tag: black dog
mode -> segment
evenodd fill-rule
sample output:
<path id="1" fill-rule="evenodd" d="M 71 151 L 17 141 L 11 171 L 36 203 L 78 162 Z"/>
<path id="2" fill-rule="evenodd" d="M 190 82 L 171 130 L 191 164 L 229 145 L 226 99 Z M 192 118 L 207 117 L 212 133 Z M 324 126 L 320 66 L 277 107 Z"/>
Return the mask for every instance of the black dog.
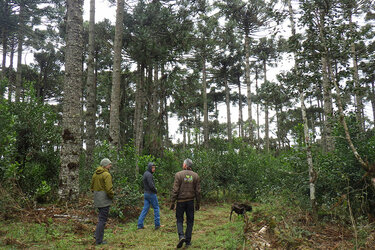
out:
<path id="1" fill-rule="evenodd" d="M 245 204 L 241 203 L 234 203 L 231 208 L 230 219 L 231 222 L 231 218 L 233 211 L 236 213 L 238 214 L 236 215 L 241 215 L 245 216 L 246 212 L 249 211 L 249 212 L 252 211 L 252 206 L 250 205 Z"/>

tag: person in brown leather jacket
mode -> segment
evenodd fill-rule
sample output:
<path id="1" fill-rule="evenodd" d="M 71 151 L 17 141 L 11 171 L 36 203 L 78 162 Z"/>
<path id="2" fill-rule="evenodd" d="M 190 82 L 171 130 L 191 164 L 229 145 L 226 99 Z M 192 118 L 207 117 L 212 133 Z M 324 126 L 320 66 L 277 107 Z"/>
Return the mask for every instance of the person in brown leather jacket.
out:
<path id="1" fill-rule="evenodd" d="M 193 163 L 191 159 L 186 159 L 183 163 L 183 170 L 175 174 L 174 184 L 171 196 L 171 205 L 170 209 L 173 210 L 175 207 L 175 203 L 177 200 L 176 213 L 177 227 L 179 239 L 177 246 L 177 248 L 181 248 L 184 242 L 187 247 L 191 245 L 191 240 L 194 221 L 194 208 L 199 211 L 200 205 L 200 194 L 201 190 L 200 185 L 200 179 L 197 173 L 192 171 L 192 167 Z M 183 229 L 184 213 L 186 213 L 187 223 L 185 235 Z M 196 201 L 194 207 L 194 200 Z"/>

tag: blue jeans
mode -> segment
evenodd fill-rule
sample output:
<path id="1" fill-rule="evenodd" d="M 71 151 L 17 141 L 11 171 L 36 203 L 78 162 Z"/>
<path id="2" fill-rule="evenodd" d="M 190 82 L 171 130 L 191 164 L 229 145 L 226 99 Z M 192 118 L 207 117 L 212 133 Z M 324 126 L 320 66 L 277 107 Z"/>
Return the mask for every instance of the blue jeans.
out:
<path id="1" fill-rule="evenodd" d="M 144 220 L 149 210 L 150 206 L 150 204 L 153 208 L 154 212 L 154 221 L 155 227 L 160 227 L 160 219 L 159 206 L 157 196 L 156 194 L 144 193 L 144 206 L 142 211 L 139 217 L 137 226 L 138 228 L 142 228 L 144 225 Z"/>

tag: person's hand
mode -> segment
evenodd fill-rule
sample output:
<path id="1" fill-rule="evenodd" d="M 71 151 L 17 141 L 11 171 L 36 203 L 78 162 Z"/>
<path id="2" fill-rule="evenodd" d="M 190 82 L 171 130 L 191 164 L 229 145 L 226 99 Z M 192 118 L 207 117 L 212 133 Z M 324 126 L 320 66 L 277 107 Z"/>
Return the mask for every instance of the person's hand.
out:
<path id="1" fill-rule="evenodd" d="M 170 210 L 174 210 L 175 206 L 175 203 L 171 203 L 170 208 Z"/>
<path id="2" fill-rule="evenodd" d="M 195 205 L 195 209 L 197 212 L 200 208 L 200 205 L 201 204 L 197 203 Z"/>

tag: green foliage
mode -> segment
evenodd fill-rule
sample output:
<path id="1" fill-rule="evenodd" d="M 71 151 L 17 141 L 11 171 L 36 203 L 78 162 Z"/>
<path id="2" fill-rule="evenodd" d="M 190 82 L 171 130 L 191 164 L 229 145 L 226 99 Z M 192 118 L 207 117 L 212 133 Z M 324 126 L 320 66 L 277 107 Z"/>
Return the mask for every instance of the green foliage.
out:
<path id="1" fill-rule="evenodd" d="M 122 219 L 126 218 L 125 217 L 126 210 L 128 210 L 138 205 L 142 195 L 137 184 L 138 183 L 130 182 L 126 179 L 128 178 L 124 177 L 118 180 L 117 180 L 115 184 L 117 185 L 114 204 L 111 208 L 111 214 L 117 216 Z"/>
<path id="2" fill-rule="evenodd" d="M 57 125 L 58 119 L 54 107 L 47 104 L 40 103 L 36 96 L 32 84 L 27 84 L 26 97 L 25 101 L 16 103 L 0 102 L 0 126 L 0 139 L 2 143 L 0 145 L 0 168 L 3 170 L 0 174 L 0 179 L 6 180 L 10 178 L 17 181 L 22 190 L 27 194 L 34 194 L 43 179 L 49 183 L 57 183 L 59 164 L 59 152 L 57 149 L 60 143 L 60 131 Z"/>
<path id="3" fill-rule="evenodd" d="M 15 120 L 15 116 L 12 114 L 10 106 L 5 100 L 0 100 L 0 169 L 2 170 L 0 174 L 0 179 L 2 176 L 2 174 L 13 161 L 14 163 L 16 148 L 15 149 L 16 136 L 16 132 L 14 128 Z"/>
<path id="4" fill-rule="evenodd" d="M 46 196 L 48 195 L 51 190 L 51 186 L 47 184 L 47 182 L 46 181 L 42 181 L 40 185 L 36 190 L 35 194 L 36 198 L 39 202 L 42 202 L 46 200 Z"/>

